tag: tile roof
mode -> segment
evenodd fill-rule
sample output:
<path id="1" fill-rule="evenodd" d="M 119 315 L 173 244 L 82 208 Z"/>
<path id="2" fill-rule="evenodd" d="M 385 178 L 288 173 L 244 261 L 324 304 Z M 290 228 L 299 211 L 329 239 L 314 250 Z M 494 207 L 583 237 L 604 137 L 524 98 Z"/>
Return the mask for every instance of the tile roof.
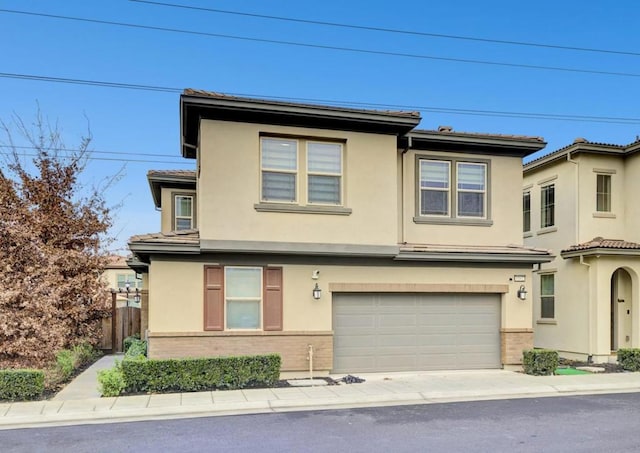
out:
<path id="1" fill-rule="evenodd" d="M 535 166 L 539 161 L 546 160 L 555 156 L 561 155 L 567 152 L 570 148 L 582 145 L 587 145 L 621 151 L 626 150 L 640 143 L 640 138 L 637 138 L 636 140 L 625 145 L 605 143 L 592 141 L 580 137 L 575 139 L 572 143 L 563 147 L 538 157 L 526 163 L 525 167 Z"/>
<path id="2" fill-rule="evenodd" d="M 458 245 L 424 244 L 400 244 L 400 252 L 434 253 L 472 253 L 507 254 L 549 255 L 550 251 L 546 249 L 531 247 L 527 247 L 520 245 L 492 246 Z"/>
<path id="3" fill-rule="evenodd" d="M 108 256 L 107 257 L 107 263 L 105 267 L 105 268 L 109 269 L 110 268 L 126 268 L 128 267 L 126 262 L 127 258 L 123 256 L 119 255 L 110 255 Z"/>
<path id="4" fill-rule="evenodd" d="M 161 176 L 181 177 L 194 178 L 196 177 L 196 170 L 149 170 L 147 174 L 148 177 Z"/>
<path id="5" fill-rule="evenodd" d="M 129 239 L 129 243 L 152 243 L 175 244 L 188 244 L 199 245 L 199 231 L 195 229 L 173 231 L 166 233 L 151 233 L 133 236 Z"/>
<path id="6" fill-rule="evenodd" d="M 440 126 L 437 130 L 415 129 L 411 132 L 419 133 L 438 134 L 446 136 L 446 135 L 461 136 L 476 137 L 483 138 L 481 137 L 503 139 L 530 141 L 536 141 L 544 143 L 544 138 L 539 136 L 515 135 L 507 134 L 489 133 L 467 132 L 456 131 L 448 126 Z"/>
<path id="7" fill-rule="evenodd" d="M 222 93 L 197 89 L 187 88 L 183 90 L 183 95 L 205 97 L 214 99 L 241 100 L 256 102 L 267 102 L 271 104 L 276 104 L 286 106 L 308 107 L 315 108 L 322 108 L 335 110 L 339 110 L 347 112 L 362 112 L 377 113 L 402 117 L 420 118 L 420 112 L 414 111 L 382 110 L 342 107 L 332 105 L 294 102 L 281 100 L 253 98 L 230 95 Z"/>
<path id="8" fill-rule="evenodd" d="M 573 245 L 567 249 L 563 250 L 562 253 L 569 252 L 596 249 L 640 249 L 640 244 L 623 240 L 613 239 L 605 239 L 601 237 L 597 237 L 589 241 L 581 244 Z"/>

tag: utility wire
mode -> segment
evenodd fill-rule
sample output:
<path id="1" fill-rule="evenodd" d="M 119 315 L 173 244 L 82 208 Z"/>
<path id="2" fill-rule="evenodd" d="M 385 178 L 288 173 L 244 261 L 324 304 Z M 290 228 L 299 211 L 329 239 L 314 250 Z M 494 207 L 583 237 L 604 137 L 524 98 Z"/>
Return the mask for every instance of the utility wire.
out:
<path id="1" fill-rule="evenodd" d="M 364 108 L 364 107 L 375 108 L 417 110 L 424 112 L 462 115 L 551 120 L 582 122 L 625 124 L 640 124 L 640 118 L 577 115 L 523 112 L 500 111 L 465 109 L 443 108 L 414 105 L 388 104 L 338 100 L 260 95 L 256 94 L 236 93 L 226 93 L 232 96 L 267 99 L 281 101 L 309 102 L 328 105 Z M 0 78 L 4 78 L 69 84 L 148 91 L 175 93 L 182 93 L 184 89 L 169 87 L 81 79 L 63 78 L 28 74 L 8 73 L 0 72 Z"/>
<path id="2" fill-rule="evenodd" d="M 163 164 L 180 165 L 193 165 L 193 162 L 181 161 L 183 162 L 175 161 L 166 161 L 150 160 L 142 159 L 120 158 L 91 157 L 91 151 L 87 151 L 87 159 L 90 161 L 94 160 L 99 161 L 113 161 L 122 162 L 145 163 Z M 38 154 L 32 153 L 19 153 L 18 156 L 23 157 L 38 157 Z M 0 154 L 8 156 L 14 154 L 10 152 L 0 151 Z M 65 159 L 73 159 L 73 156 L 63 156 L 58 157 Z M 81 151 L 79 150 L 69 150 L 72 151 Z"/>
<path id="3" fill-rule="evenodd" d="M 161 157 L 168 158 L 172 158 L 176 157 L 163 154 L 132 152 L 106 151 L 102 150 L 87 150 L 88 153 L 93 154 L 123 155 L 130 155 L 134 154 L 137 156 Z M 48 151 L 79 152 L 83 150 L 70 148 L 60 147 L 46 147 L 24 146 L 12 145 L 6 146 L 0 145 L 0 148 L 4 147 L 8 147 L 18 149 L 26 149 L 33 150 L 40 149 Z"/>
<path id="4" fill-rule="evenodd" d="M 193 6 L 146 0 L 129 0 L 137 3 L 208 12 L 264 19 L 309 24 L 342 28 L 409 35 L 471 41 L 543 48 L 588 52 L 625 55 L 636 56 L 640 56 L 640 53 L 636 52 L 573 46 L 569 46 L 519 41 L 482 38 L 478 37 L 433 33 L 409 30 L 360 25 L 289 17 L 269 15 L 211 8 Z"/>
<path id="5" fill-rule="evenodd" d="M 0 9 L 0 12 L 23 15 L 100 24 L 107 25 L 112 25 L 130 28 L 141 29 L 219 38 L 229 39 L 250 42 L 260 42 L 270 44 L 338 51 L 372 55 L 391 56 L 407 58 L 481 65 L 555 71 L 565 72 L 628 77 L 640 77 L 638 73 L 593 70 L 553 66 L 522 64 L 470 59 L 456 58 L 377 50 L 316 44 L 291 41 L 267 39 L 235 35 L 222 34 L 172 28 L 119 22 L 49 14 L 5 9 Z"/>

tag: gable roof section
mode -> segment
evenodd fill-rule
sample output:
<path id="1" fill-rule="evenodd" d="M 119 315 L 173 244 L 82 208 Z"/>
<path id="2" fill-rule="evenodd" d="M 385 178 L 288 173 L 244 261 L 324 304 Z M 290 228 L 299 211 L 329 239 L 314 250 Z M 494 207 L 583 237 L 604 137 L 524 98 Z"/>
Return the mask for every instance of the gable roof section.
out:
<path id="1" fill-rule="evenodd" d="M 447 152 L 461 152 L 479 154 L 512 156 L 521 158 L 538 151 L 545 147 L 546 143 L 542 137 L 515 135 L 461 132 L 453 131 L 451 127 L 442 126 L 437 130 L 413 130 L 400 140 L 399 147 L 422 150 L 434 150 Z"/>
<path id="2" fill-rule="evenodd" d="M 612 255 L 640 255 L 640 244 L 623 240 L 613 239 L 606 239 L 601 237 L 597 237 L 589 241 L 581 244 L 573 245 L 567 249 L 561 251 L 561 255 L 564 259 L 581 256 Z"/>
<path id="3" fill-rule="evenodd" d="M 147 174 L 147 176 L 153 199 L 156 208 L 161 208 L 161 191 L 162 187 L 181 189 L 196 189 L 196 170 L 150 170 Z"/>
<path id="4" fill-rule="evenodd" d="M 582 138 L 576 138 L 573 143 L 550 153 L 533 160 L 524 165 L 523 170 L 525 174 L 541 167 L 552 164 L 561 160 L 566 160 L 568 156 L 580 153 L 587 153 L 609 155 L 615 155 L 625 157 L 640 151 L 640 138 L 626 145 L 610 144 L 606 143 L 592 142 Z"/>
<path id="5" fill-rule="evenodd" d="M 199 124 L 201 119 L 212 119 L 245 122 L 345 130 L 397 135 L 403 135 L 418 125 L 421 119 L 420 113 L 411 111 L 396 111 L 361 109 L 350 108 L 239 97 L 201 90 L 185 89 L 180 98 L 180 119 L 182 156 L 188 158 L 196 158 L 195 148 L 198 142 Z"/>

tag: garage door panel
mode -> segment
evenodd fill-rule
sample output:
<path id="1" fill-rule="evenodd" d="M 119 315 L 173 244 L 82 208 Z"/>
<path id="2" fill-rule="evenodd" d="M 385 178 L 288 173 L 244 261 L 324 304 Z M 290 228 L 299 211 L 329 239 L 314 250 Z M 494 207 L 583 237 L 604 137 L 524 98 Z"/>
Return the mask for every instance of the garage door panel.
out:
<path id="1" fill-rule="evenodd" d="M 334 372 L 357 372 L 483 368 L 500 368 L 500 299 L 499 295 L 449 294 L 333 294 L 334 357 Z"/>

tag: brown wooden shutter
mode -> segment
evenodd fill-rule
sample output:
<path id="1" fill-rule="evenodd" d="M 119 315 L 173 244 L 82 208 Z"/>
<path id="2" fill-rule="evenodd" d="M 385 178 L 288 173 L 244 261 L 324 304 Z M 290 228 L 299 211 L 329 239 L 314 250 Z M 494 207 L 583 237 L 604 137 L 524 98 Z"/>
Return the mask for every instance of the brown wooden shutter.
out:
<path id="1" fill-rule="evenodd" d="M 280 267 L 267 267 L 264 271 L 264 291 L 263 314 L 264 318 L 263 327 L 264 331 L 279 331 L 283 330 L 283 294 L 282 290 L 283 282 L 283 269 Z"/>
<path id="2" fill-rule="evenodd" d="M 222 266 L 204 266 L 204 330 L 224 330 L 224 270 Z"/>

